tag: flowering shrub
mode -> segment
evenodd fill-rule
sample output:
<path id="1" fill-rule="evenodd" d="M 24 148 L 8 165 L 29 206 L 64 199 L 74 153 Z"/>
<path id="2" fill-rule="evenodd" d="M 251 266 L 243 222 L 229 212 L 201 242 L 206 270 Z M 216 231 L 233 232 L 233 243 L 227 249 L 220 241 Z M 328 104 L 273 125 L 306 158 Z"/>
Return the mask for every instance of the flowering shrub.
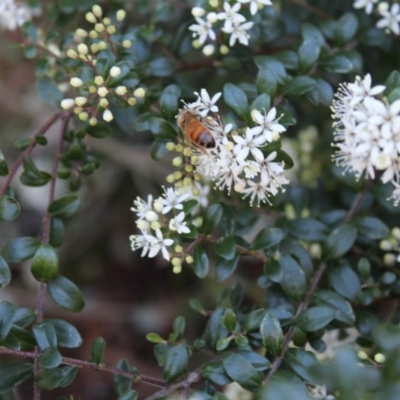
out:
<path id="1" fill-rule="evenodd" d="M 113 374 L 118 400 L 141 399 L 137 383 L 158 387 L 148 398 L 228 399 L 398 399 L 398 384 L 400 263 L 400 80 L 399 63 L 400 3 L 374 0 L 337 1 L 329 5 L 324 1 L 267 0 L 147 2 L 140 0 L 103 2 L 63 0 L 59 2 L 0 0 L 0 27 L 6 38 L 19 38 L 24 57 L 34 60 L 38 96 L 53 109 L 53 115 L 33 136 L 13 138 L 12 149 L 4 142 L 0 154 L 0 219 L 7 228 L 26 209 L 15 180 L 28 187 L 48 187 L 40 235 L 25 236 L 16 229 L 0 228 L 16 236 L 2 241 L 0 253 L 0 287 L 11 284 L 11 265 L 28 262 L 37 287 L 37 302 L 21 308 L 9 301 L 0 302 L 0 356 L 17 358 L 14 362 L 0 362 L 0 399 L 11 399 L 32 375 L 32 399 L 45 398 L 44 391 L 63 390 L 63 395 L 75 398 L 67 390 L 81 367 Z M 60 274 L 59 259 L 65 236 L 65 218 L 84 218 L 79 206 L 94 184 L 89 177 L 105 170 L 92 144 L 114 134 L 121 143 L 121 155 L 128 135 L 141 150 L 151 141 L 150 160 L 133 174 L 147 173 L 130 208 L 122 211 L 125 220 L 132 218 L 132 233 L 120 246 L 132 249 L 132 257 L 155 260 L 167 266 L 174 280 L 186 273 L 214 288 L 206 306 L 197 298 L 183 300 L 204 319 L 200 329 L 186 326 L 185 317 L 175 316 L 170 334 L 151 332 L 145 337 L 152 343 L 162 379 L 144 374 L 134 360 L 131 367 L 124 358 L 114 367 L 104 363 L 105 340 L 100 337 L 93 341 L 89 361 L 64 356 L 60 347 L 76 348 L 88 340 L 67 320 L 49 317 L 43 312 L 47 294 L 61 308 L 78 313 L 84 306 L 84 296 L 71 280 Z M 148 166 L 167 159 L 155 167 L 163 179 L 149 178 Z M 37 158 L 39 145 L 53 162 L 49 166 Z M 147 194 L 149 180 L 156 182 L 156 189 Z M 55 187 L 59 181 L 64 181 L 59 193 Z M 91 231 L 98 231 L 97 219 Z"/>

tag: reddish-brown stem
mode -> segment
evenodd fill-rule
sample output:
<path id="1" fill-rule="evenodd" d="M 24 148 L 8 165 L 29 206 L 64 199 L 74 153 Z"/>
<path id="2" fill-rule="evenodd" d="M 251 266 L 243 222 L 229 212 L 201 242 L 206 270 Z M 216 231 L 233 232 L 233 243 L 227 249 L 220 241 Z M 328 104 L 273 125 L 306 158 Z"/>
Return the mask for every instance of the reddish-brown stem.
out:
<path id="1" fill-rule="evenodd" d="M 361 204 L 364 199 L 367 192 L 371 186 L 373 181 L 371 179 L 367 179 L 364 184 L 363 189 L 362 191 L 358 193 L 353 202 L 351 207 L 346 216 L 345 221 L 346 222 L 347 222 L 352 218 L 359 208 Z"/>
<path id="2" fill-rule="evenodd" d="M 52 168 L 48 202 L 49 206 L 53 202 L 55 195 L 56 174 L 64 137 L 70 117 L 70 115 L 63 115 L 63 120 L 54 156 Z M 44 306 L 46 287 L 45 282 L 39 282 L 38 285 L 36 312 L 37 313 L 36 322 L 39 323 L 43 321 L 44 317 Z M 51 214 L 47 211 L 43 219 L 43 228 L 41 240 L 44 245 L 49 243 L 51 219 Z M 35 377 L 38 373 L 40 368 L 39 367 L 38 359 L 40 356 L 40 349 L 37 345 L 35 348 L 34 371 Z M 41 396 L 39 387 L 34 382 L 34 394 L 33 396 L 34 400 L 40 400 L 40 396 Z"/>
<path id="3" fill-rule="evenodd" d="M 62 357 L 62 364 L 67 365 L 71 365 L 89 369 L 111 373 L 126 377 L 136 381 L 140 381 L 146 384 L 162 388 L 166 388 L 169 387 L 168 383 L 162 380 L 142 375 L 138 376 L 128 371 L 125 371 L 111 366 L 99 365 L 86 361 L 71 358 L 67 357 Z M 0 347 L 0 354 L 5 354 L 24 358 L 28 358 L 36 360 L 40 356 L 33 352 L 29 352 Z"/>
<path id="4" fill-rule="evenodd" d="M 30 144 L 20 155 L 14 163 L 9 172 L 6 179 L 0 189 L 0 196 L 3 196 L 10 184 L 15 174 L 22 163 L 26 157 L 30 154 L 37 143 L 35 139 Z M 61 116 L 62 112 L 58 112 L 51 117 L 43 126 L 38 132 L 35 136 L 40 136 L 45 134 L 48 130 L 58 119 Z"/>

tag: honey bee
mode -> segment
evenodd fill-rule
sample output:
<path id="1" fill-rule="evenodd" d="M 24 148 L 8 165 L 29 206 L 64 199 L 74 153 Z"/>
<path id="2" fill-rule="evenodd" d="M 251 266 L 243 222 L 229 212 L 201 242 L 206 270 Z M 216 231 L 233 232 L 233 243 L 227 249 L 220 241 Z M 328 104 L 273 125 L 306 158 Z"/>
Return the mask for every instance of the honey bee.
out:
<path id="1" fill-rule="evenodd" d="M 210 129 L 206 127 L 205 122 L 200 115 L 193 110 L 189 109 L 183 109 L 178 115 L 177 119 L 177 123 L 180 128 L 184 134 L 185 138 L 194 146 L 204 153 L 206 153 L 205 148 L 215 148 L 215 141 Z"/>

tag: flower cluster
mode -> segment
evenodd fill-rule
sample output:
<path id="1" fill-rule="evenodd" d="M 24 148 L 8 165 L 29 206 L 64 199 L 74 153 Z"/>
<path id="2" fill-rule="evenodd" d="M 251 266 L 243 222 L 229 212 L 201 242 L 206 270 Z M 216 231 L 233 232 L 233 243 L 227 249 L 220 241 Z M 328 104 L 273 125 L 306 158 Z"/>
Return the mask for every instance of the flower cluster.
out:
<path id="1" fill-rule="evenodd" d="M 189 263 L 193 261 L 191 256 L 185 254 L 181 245 L 177 244 L 172 251 L 171 247 L 174 243 L 179 243 L 179 235 L 191 233 L 188 225 L 187 216 L 184 209 L 185 202 L 192 196 L 189 192 L 183 193 L 175 188 L 164 188 L 164 195 L 156 199 L 149 195 L 146 201 L 138 197 L 134 202 L 134 207 L 130 209 L 136 213 L 136 226 L 140 230 L 140 234 L 130 236 L 132 250 L 142 249 L 142 257 L 147 256 L 151 258 L 156 256 L 160 251 L 165 260 L 170 260 L 171 254 L 175 273 L 179 273 L 183 260 Z"/>
<path id="2" fill-rule="evenodd" d="M 393 266 L 400 261 L 400 228 L 396 227 L 391 229 L 390 236 L 380 241 L 379 245 L 380 249 L 386 252 L 383 258 L 384 263 L 389 266 Z"/>
<path id="3" fill-rule="evenodd" d="M 191 157 L 191 162 L 195 164 L 197 173 L 204 177 L 215 181 L 217 187 L 221 190 L 227 189 L 229 194 L 233 185 L 235 192 L 242 193 L 244 198 L 250 197 L 250 203 L 269 202 L 268 198 L 272 195 L 276 195 L 281 187 L 289 182 L 284 175 L 284 162 L 276 161 L 277 151 L 268 151 L 268 144 L 280 139 L 280 134 L 286 130 L 277 120 L 275 107 L 262 113 L 255 109 L 251 113 L 255 124 L 253 128 L 247 127 L 234 131 L 234 126 L 231 122 L 224 126 L 221 122 L 216 103 L 222 93 L 215 94 L 212 99 L 204 88 L 198 98 L 194 103 L 185 104 L 185 109 L 194 110 L 213 135 L 215 140 L 215 147 L 198 151 Z"/>
<path id="4" fill-rule="evenodd" d="M 337 120 L 333 125 L 335 129 L 334 136 L 334 146 L 339 147 L 334 157 L 338 166 L 344 166 L 346 170 L 353 171 L 358 179 L 364 173 L 373 180 L 377 170 L 382 172 L 381 179 L 383 183 L 392 182 L 396 188 L 400 185 L 400 99 L 390 104 L 375 97 L 386 89 L 383 85 L 371 87 L 371 77 L 368 73 L 363 80 L 358 76 L 355 82 L 342 84 L 336 94 L 332 105 L 333 117 Z M 394 192 L 395 203 L 399 201 L 400 197 Z"/>
<path id="5" fill-rule="evenodd" d="M 193 7 L 192 14 L 195 18 L 197 24 L 192 24 L 189 28 L 193 33 L 194 41 L 192 46 L 199 48 L 205 44 L 208 39 L 216 41 L 216 31 L 221 31 L 229 35 L 229 46 L 234 46 L 237 41 L 244 45 L 248 45 L 250 36 L 247 31 L 255 24 L 251 21 L 246 21 L 246 17 L 240 12 L 242 5 L 249 3 L 249 6 L 251 15 L 255 15 L 259 9 L 272 4 L 271 0 L 239 0 L 232 5 L 229 1 L 225 1 L 221 10 L 219 0 L 209 0 L 209 9 L 205 9 L 200 7 Z M 204 54 L 208 56 L 213 54 L 215 49 L 214 44 L 208 44 L 203 49 Z M 222 45 L 220 49 L 222 54 L 226 54 L 229 50 L 226 45 Z"/>
<path id="6" fill-rule="evenodd" d="M 379 2 L 377 6 L 377 11 L 381 18 L 376 25 L 378 28 L 385 29 L 385 31 L 395 33 L 393 34 L 400 35 L 400 6 L 398 3 L 394 3 L 390 6 L 387 2 Z M 379 0 L 355 0 L 353 4 L 354 8 L 360 9 L 365 8 L 365 12 L 370 15 L 373 10 L 374 5 Z"/>
<path id="7" fill-rule="evenodd" d="M 75 40 L 79 43 L 76 47 L 68 49 L 66 53 L 67 57 L 81 64 L 81 76 L 73 76 L 69 83 L 78 91 L 78 97 L 63 99 L 60 106 L 64 109 L 72 109 L 81 121 L 88 121 L 92 125 L 96 125 L 98 112 L 102 113 L 102 118 L 108 123 L 113 119 L 113 115 L 109 108 L 109 103 L 113 102 L 117 104 L 123 102 L 133 106 L 144 98 L 146 93 L 144 88 L 139 87 L 135 88 L 138 82 L 137 76 L 130 71 L 131 67 L 128 62 L 120 62 L 110 67 L 109 62 L 110 54 L 116 58 L 118 51 L 128 48 L 132 45 L 131 40 L 124 40 L 120 43 L 113 39 L 117 29 L 111 18 L 102 16 L 103 12 L 100 6 L 96 5 L 86 15 L 86 20 L 94 25 L 94 29 L 88 32 L 82 29 L 77 29 L 75 33 Z M 115 23 L 123 22 L 126 14 L 124 10 L 118 10 L 115 16 Z"/>
<path id="8" fill-rule="evenodd" d="M 14 30 L 18 27 L 20 27 L 26 22 L 31 20 L 35 16 L 40 15 L 40 8 L 32 8 L 27 5 L 23 1 L 17 2 L 13 0 L 0 0 L 0 29 Z"/>

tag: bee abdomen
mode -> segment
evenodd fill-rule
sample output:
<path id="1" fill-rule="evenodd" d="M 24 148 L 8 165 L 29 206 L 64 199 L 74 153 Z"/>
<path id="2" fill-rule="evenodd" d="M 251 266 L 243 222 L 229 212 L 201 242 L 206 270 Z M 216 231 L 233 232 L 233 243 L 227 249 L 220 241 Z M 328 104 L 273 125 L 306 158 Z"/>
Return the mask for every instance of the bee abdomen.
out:
<path id="1" fill-rule="evenodd" d="M 215 141 L 213 137 L 211 136 L 209 132 L 205 131 L 204 131 L 200 133 L 198 137 L 198 144 L 206 148 L 211 148 L 215 147 Z"/>

